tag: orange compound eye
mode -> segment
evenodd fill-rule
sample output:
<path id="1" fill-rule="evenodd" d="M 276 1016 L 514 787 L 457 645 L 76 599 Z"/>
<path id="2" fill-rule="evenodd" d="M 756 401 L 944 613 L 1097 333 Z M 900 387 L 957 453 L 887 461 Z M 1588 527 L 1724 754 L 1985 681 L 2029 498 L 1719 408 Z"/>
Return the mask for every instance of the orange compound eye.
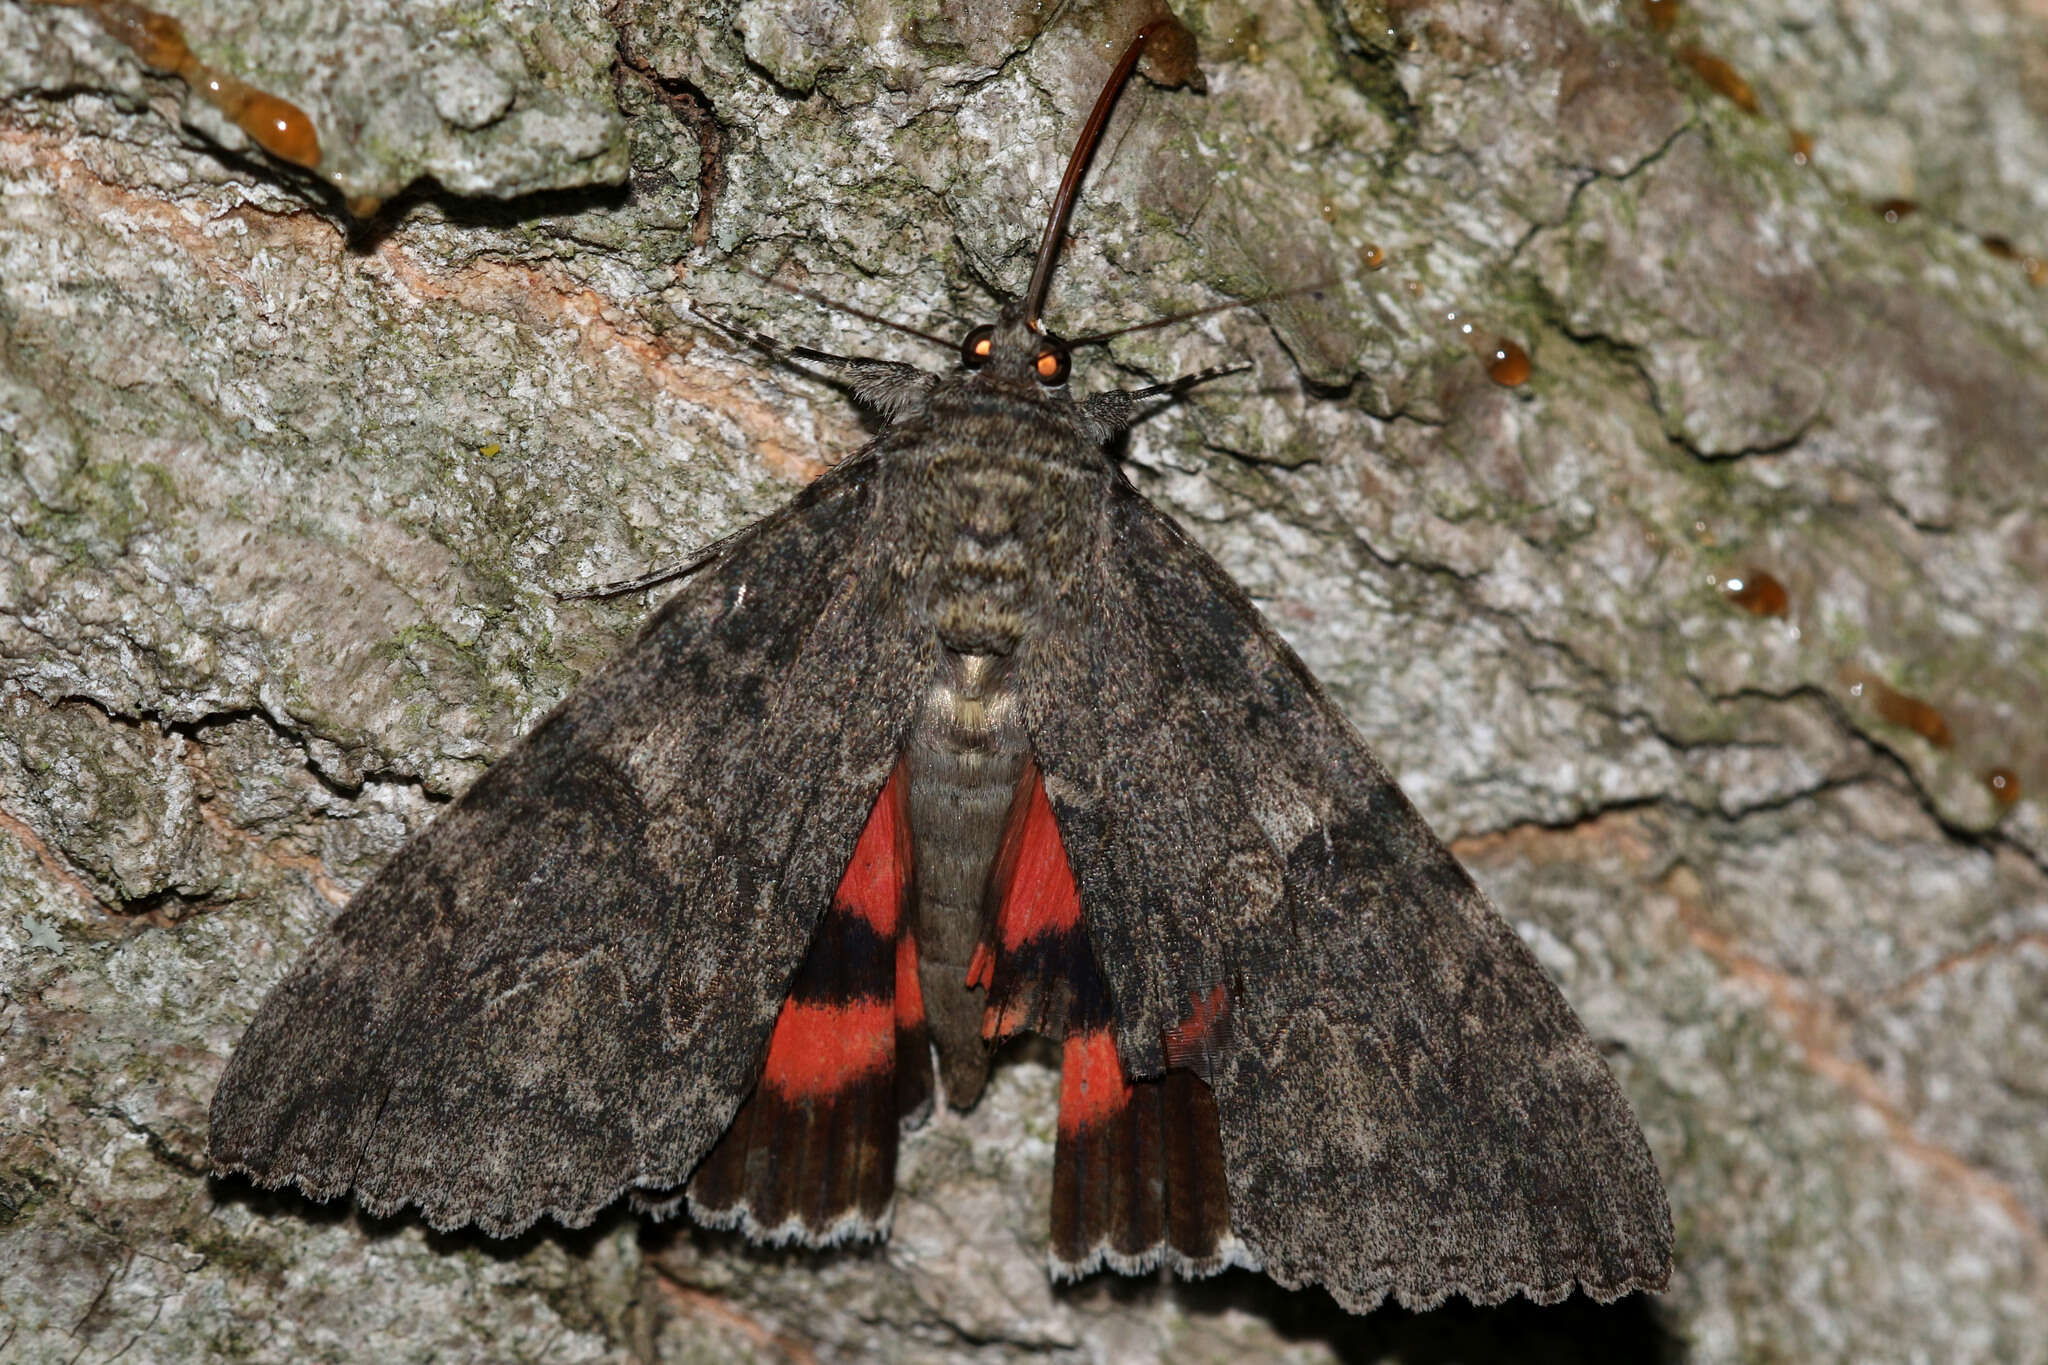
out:
<path id="1" fill-rule="evenodd" d="M 993 325 L 984 324 L 974 328 L 967 333 L 961 344 L 961 361 L 967 368 L 977 369 L 987 362 L 992 352 Z"/>
<path id="2" fill-rule="evenodd" d="M 1049 387 L 1063 384 L 1068 377 L 1070 365 L 1069 352 L 1064 345 L 1056 341 L 1049 341 L 1036 358 L 1034 367 L 1041 384 Z"/>

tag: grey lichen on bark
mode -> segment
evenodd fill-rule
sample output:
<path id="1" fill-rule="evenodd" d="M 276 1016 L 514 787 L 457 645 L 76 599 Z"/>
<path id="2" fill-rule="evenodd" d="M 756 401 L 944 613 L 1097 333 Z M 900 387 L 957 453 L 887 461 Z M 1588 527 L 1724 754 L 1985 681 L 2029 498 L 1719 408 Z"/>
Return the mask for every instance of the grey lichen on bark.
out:
<path id="1" fill-rule="evenodd" d="M 1326 291 L 1117 340 L 1082 383 L 1148 382 L 1241 356 L 1255 366 L 1142 425 L 1125 452 L 1133 475 L 1254 592 L 1561 982 L 1628 1087 L 1670 1185 L 1680 1233 L 1677 1280 L 1656 1304 L 1375 1315 L 1359 1322 L 1242 1277 L 1190 1289 L 1100 1281 L 1056 1292 L 1042 1274 L 1054 1075 L 1029 1055 L 1004 1068 L 982 1108 L 909 1142 L 892 1241 L 862 1253 L 783 1257 L 625 1219 L 500 1245 L 259 1194 L 203 1175 L 205 1100 L 260 996 L 367 875 L 631 632 L 645 602 L 559 605 L 551 594 L 672 560 L 773 506 L 864 434 L 843 397 L 696 324 L 691 305 L 808 345 L 945 364 L 949 357 L 761 285 L 746 266 L 947 336 L 1019 287 L 1069 140 L 1133 11 L 1115 5 L 801 4 L 170 5 L 205 61 L 305 109 L 323 136 L 315 170 L 271 161 L 175 76 L 145 68 L 82 11 L 0 1 L 0 1274 L 0 1359 L 1354 1359 L 1525 1358 L 2048 1360 L 2048 731 L 2048 540 L 2042 537 L 2048 317 L 2025 258 L 2048 255 L 2048 19 L 2008 4 L 1688 7 L 1665 33 L 1636 4 L 1196 4 L 1210 93 L 1135 87 L 1122 104 L 1075 221 L 1048 321 L 1072 334 L 1321 281 Z M 1527 384 L 1496 385 L 1480 352 L 1502 335 L 1534 357 Z M 1760 112 L 1716 94 L 1700 54 L 1743 73 Z M 1782 584 L 1783 614 L 1741 611 L 1728 582 Z"/>

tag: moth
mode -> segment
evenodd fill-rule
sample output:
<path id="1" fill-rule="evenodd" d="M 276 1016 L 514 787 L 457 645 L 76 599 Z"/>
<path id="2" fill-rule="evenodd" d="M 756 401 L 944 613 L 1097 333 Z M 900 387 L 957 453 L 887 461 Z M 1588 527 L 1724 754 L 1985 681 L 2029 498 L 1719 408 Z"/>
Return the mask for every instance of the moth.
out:
<path id="1" fill-rule="evenodd" d="M 430 1225 L 510 1236 L 545 1218 L 580 1226 L 619 1198 L 771 1242 L 823 1246 L 886 1234 L 900 1133 L 944 1102 L 966 1109 L 983 1090 L 993 1045 L 1027 1030 L 1057 1042 L 1062 1066 L 1049 1240 L 1056 1275 L 1256 1267 L 1288 1287 L 1320 1282 L 1347 1308 L 1588 1293 L 1603 1300 L 1667 1283 L 1673 1231 L 1657 1170 L 1621 1090 L 1557 989 L 1243 592 L 1127 480 L 1105 447 L 1161 388 L 1074 396 L 1068 346 L 1039 319 L 1064 225 L 1096 139 L 1157 23 L 1139 32 L 1103 88 L 1066 172 L 1025 294 L 964 339 L 959 373 L 813 353 L 887 420 L 881 434 L 773 514 L 717 546 L 615 662 L 581 686 L 371 881 L 259 1009 L 211 1104 L 213 1167 L 385 1214 L 413 1205 Z"/>

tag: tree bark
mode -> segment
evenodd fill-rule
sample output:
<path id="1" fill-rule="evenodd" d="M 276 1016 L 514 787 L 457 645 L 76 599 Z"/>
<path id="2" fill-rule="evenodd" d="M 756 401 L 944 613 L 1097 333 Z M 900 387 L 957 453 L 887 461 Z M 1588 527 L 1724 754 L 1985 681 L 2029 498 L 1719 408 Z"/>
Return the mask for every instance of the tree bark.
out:
<path id="1" fill-rule="evenodd" d="M 501 1243 L 264 1194 L 205 1174 L 205 1107 L 226 1057 L 268 987 L 375 868 L 633 631 L 650 598 L 561 604 L 552 594 L 668 563 L 773 507 L 864 436 L 843 395 L 704 326 L 693 309 L 797 343 L 947 366 L 950 354 L 763 284 L 753 270 L 948 338 L 1022 282 L 1071 138 L 1140 6 L 967 0 L 463 5 L 166 0 L 195 66 L 124 45 L 119 10 L 0 4 L 0 1296 L 0 1360 L 1916 1360 L 2048 1361 L 2048 539 L 2041 531 L 2048 474 L 2048 15 L 2032 0 L 1692 6 L 1471 0 L 1192 5 L 1209 90 L 1128 90 L 1085 190 L 1046 316 L 1069 336 L 1315 284 L 1305 293 L 1122 338 L 1076 365 L 1084 389 L 1250 362 L 1139 427 L 1126 466 L 1256 596 L 1562 984 L 1630 1092 L 1669 1184 L 1680 1236 L 1674 1285 L 1657 1300 L 1346 1315 L 1242 1272 L 1191 1287 L 1103 1278 L 1055 1289 L 1042 1271 L 1056 1074 L 1027 1057 L 1001 1067 L 983 1104 L 908 1141 L 891 1241 L 873 1250 L 790 1256 L 627 1216 Z M 250 105 L 202 97 L 202 68 L 290 102 L 320 133 L 317 165 L 252 141 Z"/>

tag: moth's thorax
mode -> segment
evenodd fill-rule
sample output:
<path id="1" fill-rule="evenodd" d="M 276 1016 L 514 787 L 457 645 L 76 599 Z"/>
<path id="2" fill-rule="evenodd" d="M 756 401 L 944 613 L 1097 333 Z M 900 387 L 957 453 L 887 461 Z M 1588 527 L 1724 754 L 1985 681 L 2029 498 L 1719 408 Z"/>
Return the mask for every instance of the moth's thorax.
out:
<path id="1" fill-rule="evenodd" d="M 911 482 L 909 515 L 914 531 L 932 624 L 944 647 L 964 655 L 1011 656 L 1041 622 L 1046 606 L 1082 567 L 1111 474 L 1107 456 L 1086 434 L 1065 395 L 1023 395 L 979 377 L 943 385 L 932 395 L 926 436 L 905 455 Z"/>

